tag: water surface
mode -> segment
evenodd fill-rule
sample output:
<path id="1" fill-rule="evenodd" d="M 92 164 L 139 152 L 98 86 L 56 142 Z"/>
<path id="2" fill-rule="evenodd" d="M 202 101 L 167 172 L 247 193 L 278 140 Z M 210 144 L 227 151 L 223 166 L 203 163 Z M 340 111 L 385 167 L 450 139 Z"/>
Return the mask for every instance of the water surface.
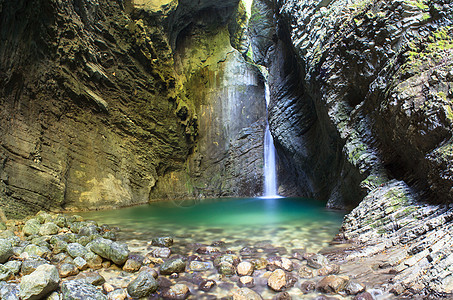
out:
<path id="1" fill-rule="evenodd" d="M 216 241 L 223 241 L 233 250 L 265 243 L 274 247 L 285 247 L 288 251 L 292 249 L 306 249 L 310 251 L 316 251 L 327 245 L 337 232 L 343 219 L 344 213 L 325 209 L 320 202 L 302 198 L 286 198 L 272 199 L 250 198 L 240 199 L 226 198 L 222 199 L 212 199 L 163 202 L 152 203 L 148 205 L 114 210 L 81 213 L 85 218 L 95 220 L 101 224 L 107 224 L 121 227 L 120 239 L 149 241 L 152 237 L 168 235 L 174 236 L 183 246 L 193 243 L 210 244 Z"/>

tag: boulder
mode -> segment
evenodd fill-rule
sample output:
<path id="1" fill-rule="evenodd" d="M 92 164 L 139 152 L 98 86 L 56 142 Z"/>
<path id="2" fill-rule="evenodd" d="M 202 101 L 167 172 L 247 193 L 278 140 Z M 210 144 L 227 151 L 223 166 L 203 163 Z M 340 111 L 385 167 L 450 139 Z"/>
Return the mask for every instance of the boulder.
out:
<path id="1" fill-rule="evenodd" d="M 71 280 L 62 282 L 61 290 L 64 300 L 80 300 L 84 299 L 97 300 L 107 300 L 107 297 L 99 290 L 94 286 L 88 283 L 84 280 Z"/>
<path id="2" fill-rule="evenodd" d="M 110 260 L 117 265 L 121 265 L 125 263 L 129 255 L 129 251 L 127 245 L 122 243 L 115 242 L 108 239 L 101 238 L 97 238 L 97 239 L 89 243 L 87 246 L 88 249 L 102 257 Z"/>
<path id="3" fill-rule="evenodd" d="M 208 261 L 209 262 L 191 261 L 189 264 L 188 270 L 191 271 L 199 272 L 209 270 L 214 268 L 214 266 L 212 262 Z"/>
<path id="4" fill-rule="evenodd" d="M 143 271 L 138 274 L 137 278 L 130 282 L 127 287 L 127 291 L 129 295 L 133 298 L 140 298 L 145 297 L 153 293 L 158 289 L 159 285 L 155 278 L 149 272 Z"/>
<path id="5" fill-rule="evenodd" d="M 22 261 L 15 260 L 9 261 L 3 265 L 10 270 L 13 274 L 18 274 L 20 270 L 22 265 Z"/>
<path id="6" fill-rule="evenodd" d="M 5 239 L 0 239 L 0 263 L 5 263 L 13 254 L 13 248 L 11 242 Z"/>
<path id="7" fill-rule="evenodd" d="M 86 270 L 88 268 L 88 264 L 86 260 L 84 258 L 80 257 L 75 257 L 73 261 L 74 265 L 80 270 Z"/>
<path id="8" fill-rule="evenodd" d="M 239 287 L 244 287 L 251 288 L 255 286 L 254 278 L 251 276 L 241 276 L 238 283 Z"/>
<path id="9" fill-rule="evenodd" d="M 54 235 L 58 233 L 59 231 L 59 227 L 55 224 L 51 222 L 49 222 L 42 225 L 39 230 L 39 234 L 42 236 L 50 235 Z"/>
<path id="10" fill-rule="evenodd" d="M 57 268 L 55 266 L 48 264 L 44 264 L 39 266 L 34 272 L 28 275 L 23 276 L 20 283 L 19 288 L 19 295 L 21 299 L 28 299 L 32 300 L 37 299 L 42 299 L 46 295 L 58 288 L 60 279 Z"/>
<path id="11" fill-rule="evenodd" d="M 125 263 L 123 267 L 123 270 L 127 272 L 132 272 L 130 273 L 136 272 L 141 268 L 142 264 L 139 260 L 131 258 L 129 258 Z"/>
<path id="12" fill-rule="evenodd" d="M 151 250 L 151 256 L 158 258 L 168 258 L 171 254 L 171 250 L 170 248 L 162 247 L 157 247 Z"/>
<path id="13" fill-rule="evenodd" d="M 41 246 L 33 245 L 35 244 L 30 244 L 24 248 L 23 252 L 28 254 L 29 256 L 42 257 L 47 256 L 45 255 L 50 254 L 50 250 L 45 247 Z"/>
<path id="14" fill-rule="evenodd" d="M 41 258 L 37 257 L 33 258 L 27 259 L 22 262 L 21 268 L 21 272 L 23 275 L 27 275 L 30 274 L 36 270 L 40 265 L 47 264 L 47 261 Z"/>
<path id="15" fill-rule="evenodd" d="M 17 284 L 11 284 L 13 283 L 8 284 L 0 281 L 0 299 L 5 300 L 19 300 L 19 289 Z"/>
<path id="16" fill-rule="evenodd" d="M 5 266 L 0 264 L 0 281 L 6 281 L 10 279 L 13 275 L 13 274 L 10 269 Z"/>
<path id="17" fill-rule="evenodd" d="M 186 263 L 180 258 L 175 258 L 177 259 L 172 259 L 165 262 L 161 265 L 159 270 L 160 274 L 165 275 L 170 275 L 173 273 L 180 273 L 185 271 Z"/>
<path id="18" fill-rule="evenodd" d="M 320 254 L 314 254 L 307 258 L 307 265 L 315 269 L 319 269 L 329 264 L 329 260 L 324 256 Z"/>
<path id="19" fill-rule="evenodd" d="M 41 223 L 36 219 L 29 219 L 25 224 L 22 230 L 23 230 L 24 235 L 27 236 L 35 235 L 39 234 L 40 226 L 41 228 Z"/>
<path id="20" fill-rule="evenodd" d="M 349 295 L 356 295 L 365 291 L 366 287 L 362 284 L 358 282 L 352 280 L 350 281 L 349 281 L 345 288 L 346 293 Z"/>
<path id="21" fill-rule="evenodd" d="M 87 249 L 82 245 L 78 243 L 71 243 L 67 245 L 67 250 L 66 250 L 69 255 L 74 258 L 77 257 L 83 257 L 88 254 L 89 250 Z"/>
<path id="22" fill-rule="evenodd" d="M 97 272 L 83 272 L 76 276 L 76 279 L 80 280 L 84 280 L 87 283 L 95 286 L 99 286 L 105 283 L 105 278 Z"/>
<path id="23" fill-rule="evenodd" d="M 59 273 L 61 278 L 63 278 L 76 275 L 79 273 L 79 269 L 73 264 L 69 263 L 63 263 L 58 267 Z"/>

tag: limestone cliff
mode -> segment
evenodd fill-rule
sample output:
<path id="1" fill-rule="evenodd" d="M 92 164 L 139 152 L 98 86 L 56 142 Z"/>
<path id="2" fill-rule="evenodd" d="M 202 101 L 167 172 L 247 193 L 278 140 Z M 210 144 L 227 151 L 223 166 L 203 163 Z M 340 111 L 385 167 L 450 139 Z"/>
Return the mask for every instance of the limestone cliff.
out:
<path id="1" fill-rule="evenodd" d="M 1 0 L 0 5 L 0 133 L 0 205 L 11 218 L 42 210 L 79 209 L 94 209 L 132 205 L 163 197 L 191 197 L 227 195 L 254 195 L 261 187 L 261 145 L 258 141 L 263 133 L 264 100 L 263 85 L 259 71 L 248 63 L 230 43 L 235 31 L 229 28 L 238 28 L 238 1 L 157 1 L 55 0 L 17 1 Z M 233 157 L 250 160 L 250 168 L 242 168 Z"/>

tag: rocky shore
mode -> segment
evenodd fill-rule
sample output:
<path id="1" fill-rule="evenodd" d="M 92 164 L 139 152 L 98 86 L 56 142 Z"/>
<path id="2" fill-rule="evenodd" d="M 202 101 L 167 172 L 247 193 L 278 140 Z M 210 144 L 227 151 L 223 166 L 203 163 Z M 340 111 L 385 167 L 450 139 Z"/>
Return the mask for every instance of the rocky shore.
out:
<path id="1" fill-rule="evenodd" d="M 87 221 L 76 215 L 52 214 L 42 212 L 23 221 L 6 220 L 0 224 L 0 299 L 135 299 L 353 299 L 386 299 L 390 297 L 379 285 L 385 277 L 374 279 L 356 273 L 350 260 L 339 265 L 340 257 L 347 245 L 334 245 L 325 251 L 333 260 L 320 253 L 308 253 L 303 249 L 288 249 L 281 245 L 273 245 L 264 242 L 237 250 L 228 249 L 226 241 L 212 241 L 211 245 L 194 243 L 182 248 L 178 246 L 179 241 L 171 236 L 154 238 L 146 241 L 133 239 L 117 241 L 119 229 Z M 361 270 L 366 270 L 368 265 L 361 265 Z"/>

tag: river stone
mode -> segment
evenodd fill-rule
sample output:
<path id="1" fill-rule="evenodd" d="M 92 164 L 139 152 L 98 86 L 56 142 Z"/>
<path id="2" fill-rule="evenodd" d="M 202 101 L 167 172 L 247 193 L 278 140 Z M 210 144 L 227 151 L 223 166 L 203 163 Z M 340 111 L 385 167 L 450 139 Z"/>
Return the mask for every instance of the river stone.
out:
<path id="1" fill-rule="evenodd" d="M 185 271 L 186 263 L 180 258 L 175 258 L 177 259 L 173 259 L 166 261 L 161 265 L 159 270 L 161 275 L 170 275 L 173 273 L 180 273 Z"/>
<path id="2" fill-rule="evenodd" d="M 137 278 L 130 282 L 127 287 L 127 291 L 129 295 L 133 298 L 140 298 L 145 297 L 153 293 L 157 290 L 159 285 L 155 278 L 148 272 L 145 271 L 138 274 Z"/>
<path id="3" fill-rule="evenodd" d="M 82 236 L 88 236 L 99 235 L 99 231 L 97 227 L 98 226 L 93 225 L 87 225 L 89 226 L 85 226 L 81 228 L 80 227 L 78 234 Z"/>
<path id="4" fill-rule="evenodd" d="M 315 282 L 311 281 L 306 281 L 301 284 L 300 288 L 303 294 L 305 294 L 310 293 L 314 291 L 316 286 Z"/>
<path id="5" fill-rule="evenodd" d="M 123 300 L 127 299 L 127 293 L 125 289 L 116 289 L 116 290 L 109 292 L 107 295 L 108 300 Z"/>
<path id="6" fill-rule="evenodd" d="M 255 286 L 254 278 L 251 276 L 241 276 L 238 283 L 239 287 L 244 287 L 251 288 Z"/>
<path id="7" fill-rule="evenodd" d="M 356 295 L 365 291 L 366 287 L 362 284 L 352 280 L 350 281 L 349 281 L 345 288 L 346 293 L 349 295 Z"/>
<path id="8" fill-rule="evenodd" d="M 127 245 L 122 243 L 114 242 L 110 240 L 102 238 L 97 238 L 97 239 L 89 243 L 87 246 L 88 249 L 102 257 L 110 260 L 114 263 L 118 265 L 122 265 L 127 259 L 129 255 L 129 251 Z"/>
<path id="9" fill-rule="evenodd" d="M 367 292 L 364 292 L 354 297 L 353 300 L 373 300 L 375 299 L 371 294 Z"/>
<path id="10" fill-rule="evenodd" d="M 99 286 L 105 283 L 105 278 L 97 272 L 83 272 L 76 276 L 76 279 L 84 280 L 87 283 L 95 286 Z"/>
<path id="11" fill-rule="evenodd" d="M 41 226 L 40 222 L 36 219 L 29 219 L 25 224 L 22 230 L 25 236 L 30 236 L 39 234 L 39 231 Z"/>
<path id="12" fill-rule="evenodd" d="M 9 268 L 8 268 L 4 265 L 0 264 L 0 281 L 6 281 L 10 279 L 13 275 L 13 274 Z"/>
<path id="13" fill-rule="evenodd" d="M 277 294 L 273 299 L 274 300 L 290 300 L 292 299 L 291 295 L 287 292 L 281 292 Z"/>
<path id="14" fill-rule="evenodd" d="M 23 275 L 27 275 L 32 273 L 33 272 L 41 265 L 47 264 L 47 261 L 43 259 L 38 257 L 34 257 L 34 258 L 27 259 L 22 262 L 21 268 L 21 272 Z"/>
<path id="15" fill-rule="evenodd" d="M 232 292 L 232 296 L 233 300 L 261 300 L 262 298 L 259 294 L 252 290 L 248 288 L 242 288 L 235 290 Z"/>
<path id="16" fill-rule="evenodd" d="M 11 242 L 5 239 L 0 239 L 0 263 L 5 263 L 13 254 L 13 248 Z"/>
<path id="17" fill-rule="evenodd" d="M 210 291 L 216 284 L 217 283 L 213 280 L 204 280 L 199 284 L 198 288 L 203 291 L 206 292 Z"/>
<path id="18" fill-rule="evenodd" d="M 44 223 L 53 221 L 53 217 L 49 213 L 42 211 L 41 211 L 37 213 L 36 218 L 41 224 L 45 224 Z"/>
<path id="19" fill-rule="evenodd" d="M 108 232 L 104 232 L 102 235 L 103 238 L 113 240 L 111 241 L 115 241 L 117 240 L 117 236 L 115 232 L 113 231 L 106 231 Z"/>
<path id="20" fill-rule="evenodd" d="M 209 246 L 205 246 L 207 247 L 199 247 L 196 251 L 197 253 L 202 254 L 209 254 L 220 253 L 220 250 L 217 248 Z"/>
<path id="21" fill-rule="evenodd" d="M 318 269 L 319 269 L 329 264 L 329 260 L 324 256 L 320 254 L 315 254 L 307 258 L 307 265 L 313 268 Z"/>
<path id="22" fill-rule="evenodd" d="M 28 275 L 22 277 L 21 282 L 19 286 L 19 295 L 21 299 L 28 299 L 32 300 L 37 299 L 42 299 L 44 296 L 57 289 L 59 284 L 60 279 L 57 268 L 55 266 L 47 264 L 43 264 L 38 267 L 34 272 Z"/>
<path id="23" fill-rule="evenodd" d="M 33 244 L 30 244 L 24 248 L 23 252 L 28 254 L 30 256 L 43 257 L 50 253 L 50 250 L 42 246 L 38 246 Z"/>
<path id="24" fill-rule="evenodd" d="M 334 294 L 344 290 L 344 289 L 349 281 L 349 277 L 343 276 L 330 275 L 325 277 L 320 281 L 316 284 L 316 290 L 323 293 L 330 294 Z"/>
<path id="25" fill-rule="evenodd" d="M 49 222 L 42 225 L 39 230 L 39 234 L 42 236 L 50 235 L 54 235 L 58 233 L 59 231 L 59 227 L 55 224 L 51 222 Z"/>
<path id="26" fill-rule="evenodd" d="M 53 223 L 54 223 L 58 226 L 62 228 L 67 226 L 67 218 L 63 215 L 58 215 L 53 219 Z"/>
<path id="27" fill-rule="evenodd" d="M 19 300 L 19 291 L 18 286 L 17 284 L 7 283 L 0 281 L 0 299 L 5 300 Z"/>
<path id="28" fill-rule="evenodd" d="M 283 290 L 285 287 L 287 283 L 286 276 L 285 272 L 281 269 L 278 269 L 273 272 L 272 273 L 268 279 L 268 286 L 273 290 L 278 292 Z"/>
<path id="29" fill-rule="evenodd" d="M 158 258 L 168 258 L 171 254 L 171 249 L 169 248 L 161 247 L 157 247 L 151 250 L 151 256 Z"/>
<path id="30" fill-rule="evenodd" d="M 254 270 L 254 266 L 249 262 L 242 262 L 238 264 L 237 269 L 237 274 L 240 276 L 249 276 L 253 274 Z"/>
<path id="31" fill-rule="evenodd" d="M 152 244 L 153 246 L 164 247 L 169 247 L 173 245 L 173 238 L 171 237 L 157 237 L 152 239 Z"/>
<path id="32" fill-rule="evenodd" d="M 303 265 L 305 266 L 301 266 L 298 272 L 299 277 L 302 278 L 306 278 L 306 279 L 314 277 L 313 276 L 313 271 L 310 267 Z"/>
<path id="33" fill-rule="evenodd" d="M 131 273 L 136 272 L 141 268 L 142 264 L 141 262 L 136 259 L 132 258 L 129 258 L 125 263 L 123 267 L 123 270 Z"/>
<path id="34" fill-rule="evenodd" d="M 176 284 L 170 287 L 170 288 L 163 291 L 162 296 L 165 299 L 173 299 L 177 300 L 182 299 L 186 299 L 190 292 L 188 287 L 184 284 Z"/>
<path id="35" fill-rule="evenodd" d="M 53 244 L 52 251 L 53 254 L 58 254 L 60 253 L 67 252 L 67 249 L 68 243 L 62 240 L 58 240 Z"/>
<path id="36" fill-rule="evenodd" d="M 79 269 L 74 265 L 69 263 L 64 263 L 60 265 L 58 269 L 59 269 L 59 274 L 61 278 L 63 278 L 76 275 L 79 273 Z"/>
<path id="37" fill-rule="evenodd" d="M 214 262 L 215 266 L 219 266 L 222 262 L 226 262 L 234 266 L 236 266 L 239 264 L 240 260 L 240 259 L 237 255 L 231 254 L 226 254 L 215 258 Z"/>
<path id="38" fill-rule="evenodd" d="M 22 265 L 22 261 L 17 260 L 13 260 L 5 263 L 4 266 L 10 270 L 14 275 L 19 273 L 20 270 Z"/>
<path id="39" fill-rule="evenodd" d="M 88 251 L 88 252 L 83 258 L 86 260 L 89 267 L 89 268 L 94 269 L 100 269 L 102 266 L 103 261 L 101 257 L 98 255 L 90 251 Z"/>
<path id="40" fill-rule="evenodd" d="M 268 261 L 267 270 L 272 271 L 276 270 L 276 269 L 280 268 L 286 271 L 291 272 L 293 269 L 293 265 L 291 261 L 291 260 L 288 259 L 283 257 L 271 257 L 266 261 Z"/>
<path id="41" fill-rule="evenodd" d="M 82 271 L 88 268 L 88 264 L 86 260 L 84 258 L 80 257 L 75 257 L 73 261 L 74 265 L 80 270 Z"/>
<path id="42" fill-rule="evenodd" d="M 231 276 L 235 274 L 235 270 L 234 266 L 230 263 L 226 262 L 221 262 L 219 266 L 218 265 L 218 270 L 220 274 L 228 276 Z"/>
<path id="43" fill-rule="evenodd" d="M 317 275 L 320 276 L 324 276 L 328 275 L 337 274 L 340 272 L 340 266 L 335 264 L 329 264 L 322 267 L 323 268 L 318 269 Z"/>
<path id="44" fill-rule="evenodd" d="M 188 270 L 191 271 L 199 272 L 206 271 L 210 269 L 213 269 L 214 267 L 213 263 L 209 261 L 208 262 L 192 261 L 189 264 Z"/>
<path id="45" fill-rule="evenodd" d="M 62 282 L 61 290 L 64 300 L 80 300 L 84 299 L 97 300 L 107 300 L 107 297 L 99 290 L 94 286 L 84 281 L 85 280 L 71 280 Z"/>

